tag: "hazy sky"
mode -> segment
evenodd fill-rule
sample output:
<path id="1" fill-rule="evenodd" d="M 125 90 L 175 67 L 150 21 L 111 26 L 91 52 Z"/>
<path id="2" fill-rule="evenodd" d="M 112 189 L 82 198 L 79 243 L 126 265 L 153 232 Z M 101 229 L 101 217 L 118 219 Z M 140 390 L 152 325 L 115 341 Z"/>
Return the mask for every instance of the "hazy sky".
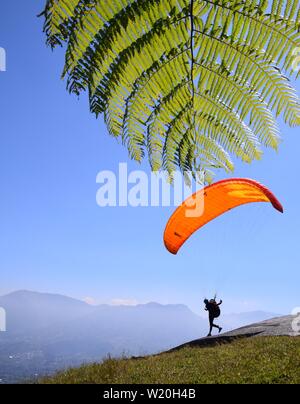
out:
<path id="1" fill-rule="evenodd" d="M 98 121 L 90 114 L 86 98 L 82 97 L 79 101 L 65 91 L 65 83 L 60 80 L 63 63 L 63 50 L 53 52 L 45 46 L 41 20 L 36 17 L 43 7 L 44 0 L 28 0 L 15 2 L 2 1 L 0 5 L 0 46 L 7 50 L 7 73 L 0 72 L 0 180 L 1 184 L 0 215 L 1 230 L 0 235 L 0 294 L 19 289 L 60 293 L 97 302 L 139 302 L 184 303 L 200 314 L 203 298 L 217 292 L 225 301 L 225 311 L 265 310 L 282 313 L 287 313 L 300 304 L 299 191 L 298 185 L 300 137 L 299 129 L 291 129 L 281 124 L 283 141 L 279 153 L 266 152 L 263 161 L 250 165 L 237 164 L 235 176 L 248 177 L 261 181 L 272 189 L 285 206 L 285 214 L 281 215 L 266 204 L 248 206 L 235 210 L 212 223 L 192 238 L 177 257 L 170 255 L 163 246 L 162 233 L 173 208 L 99 208 L 96 203 L 96 175 L 101 170 L 117 170 L 119 162 L 128 162 L 127 151 L 109 135 L 101 117 Z M 131 161 L 131 169 L 141 168 Z M 146 161 L 142 168 L 148 169 Z"/>

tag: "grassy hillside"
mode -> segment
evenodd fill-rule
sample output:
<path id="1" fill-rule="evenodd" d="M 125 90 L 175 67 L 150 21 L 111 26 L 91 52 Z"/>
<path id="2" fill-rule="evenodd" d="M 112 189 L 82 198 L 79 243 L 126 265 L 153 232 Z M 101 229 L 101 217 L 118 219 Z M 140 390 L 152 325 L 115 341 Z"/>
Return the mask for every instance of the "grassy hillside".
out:
<path id="1" fill-rule="evenodd" d="M 208 383 L 258 383 L 271 384 L 300 383 L 299 365 L 300 361 L 300 338 L 282 337 L 263 337 L 239 340 L 230 344 L 207 348 L 187 348 L 174 352 L 138 359 L 107 360 L 101 364 L 88 365 L 77 369 L 71 369 L 63 373 L 59 373 L 55 377 L 42 380 L 41 383 L 58 384 L 95 383 L 99 384 L 108 383 L 116 384 L 153 383 L 161 384 L 166 383 L 172 384 L 181 383 L 197 384 Z"/>

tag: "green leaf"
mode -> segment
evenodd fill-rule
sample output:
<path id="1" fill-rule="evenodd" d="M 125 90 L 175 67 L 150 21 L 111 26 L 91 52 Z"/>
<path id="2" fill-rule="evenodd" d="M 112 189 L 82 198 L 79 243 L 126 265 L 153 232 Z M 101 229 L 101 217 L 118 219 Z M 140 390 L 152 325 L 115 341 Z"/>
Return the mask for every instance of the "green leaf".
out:
<path id="1" fill-rule="evenodd" d="M 181 171 L 204 172 L 208 180 L 212 180 L 211 170 L 221 168 L 228 172 L 233 170 L 232 155 L 248 163 L 262 157 L 262 147 L 279 148 L 280 140 L 276 117 L 281 115 L 289 126 L 300 125 L 300 101 L 290 82 L 290 76 L 298 73 L 293 71 L 295 52 L 300 43 L 300 0 L 230 0 L 116 0 L 112 1 L 94 0 L 47 0 L 43 15 L 45 19 L 44 29 L 48 44 L 52 47 L 62 45 L 66 47 L 63 77 L 67 77 L 67 88 L 72 93 L 88 92 L 91 112 L 97 115 L 103 114 L 110 134 L 120 139 L 128 149 L 130 157 L 140 162 L 147 154 L 153 170 L 165 169 L 171 174 L 178 167 Z"/>

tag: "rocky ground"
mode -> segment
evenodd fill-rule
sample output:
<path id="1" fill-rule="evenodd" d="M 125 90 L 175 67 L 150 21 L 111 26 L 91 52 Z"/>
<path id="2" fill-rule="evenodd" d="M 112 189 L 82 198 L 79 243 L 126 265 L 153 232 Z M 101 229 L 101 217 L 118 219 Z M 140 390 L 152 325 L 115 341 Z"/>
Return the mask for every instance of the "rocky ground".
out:
<path id="1" fill-rule="evenodd" d="M 290 336 L 295 337 L 300 336 L 300 317 L 292 316 L 283 316 L 285 317 L 280 317 L 243 327 L 230 332 L 210 337 L 198 339 L 179 346 L 170 350 L 172 351 L 180 349 L 184 347 L 193 346 L 201 347 L 218 345 L 224 343 L 229 343 L 237 339 L 244 338 L 248 338 L 260 336 Z"/>

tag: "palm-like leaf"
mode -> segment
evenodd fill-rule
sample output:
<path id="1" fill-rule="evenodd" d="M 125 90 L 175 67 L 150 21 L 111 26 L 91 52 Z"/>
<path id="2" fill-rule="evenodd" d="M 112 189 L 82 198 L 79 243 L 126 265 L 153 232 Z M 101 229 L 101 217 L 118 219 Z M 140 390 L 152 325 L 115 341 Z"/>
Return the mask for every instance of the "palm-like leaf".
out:
<path id="1" fill-rule="evenodd" d="M 91 109 L 97 115 L 103 113 L 110 132 L 114 137 L 121 137 L 132 158 L 140 162 L 148 151 L 152 169 L 157 170 L 163 168 L 171 172 L 178 167 L 183 171 L 193 171 L 219 167 L 231 172 L 234 167 L 229 154 L 233 154 L 247 162 L 261 158 L 261 145 L 277 148 L 279 141 L 279 135 L 275 117 L 281 114 L 290 126 L 300 125 L 300 103 L 286 75 L 291 75 L 296 47 L 300 46 L 300 0 L 134 0 L 48 0 L 44 11 L 47 40 L 52 47 L 66 43 L 66 58 L 63 77 L 67 77 L 68 89 L 76 95 L 88 89 Z"/>

